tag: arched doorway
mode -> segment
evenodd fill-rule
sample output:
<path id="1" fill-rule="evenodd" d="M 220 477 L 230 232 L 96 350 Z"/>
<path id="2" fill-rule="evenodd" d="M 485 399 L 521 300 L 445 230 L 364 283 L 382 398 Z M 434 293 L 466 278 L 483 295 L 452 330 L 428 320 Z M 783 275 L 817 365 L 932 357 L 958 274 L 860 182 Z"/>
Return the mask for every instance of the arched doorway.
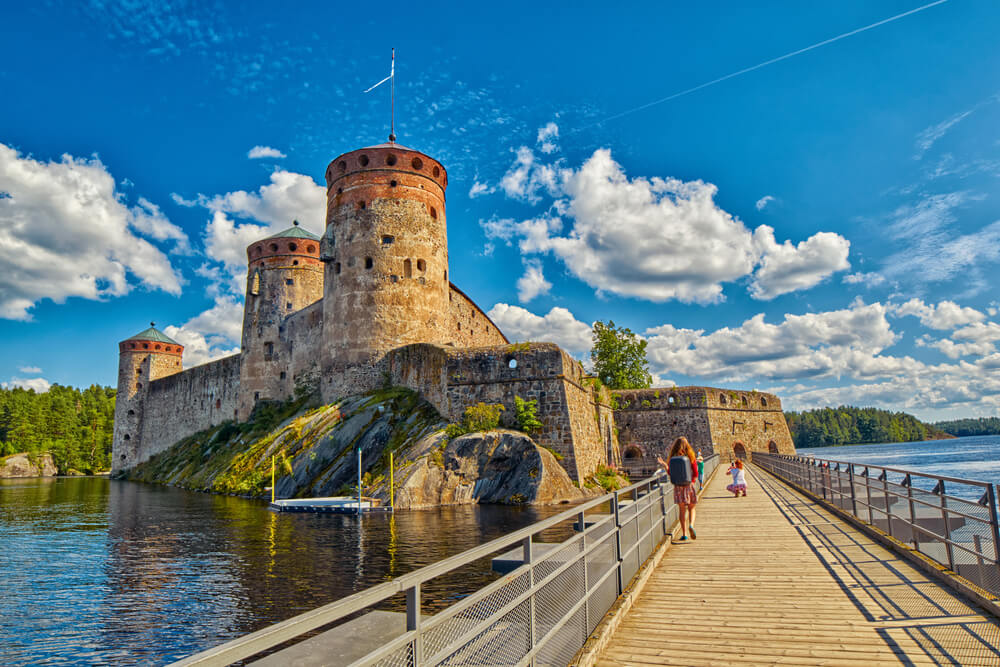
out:
<path id="1" fill-rule="evenodd" d="M 738 440 L 733 443 L 733 454 L 735 458 L 746 460 L 747 458 L 747 452 L 744 443 Z"/>
<path id="2" fill-rule="evenodd" d="M 630 444 L 625 448 L 624 453 L 624 458 L 629 459 L 634 459 L 641 458 L 645 455 L 642 450 L 638 445 Z"/>
<path id="3" fill-rule="evenodd" d="M 769 453 L 775 454 L 779 453 L 779 449 L 777 444 L 775 441 L 771 440 L 768 445 L 768 446 Z"/>

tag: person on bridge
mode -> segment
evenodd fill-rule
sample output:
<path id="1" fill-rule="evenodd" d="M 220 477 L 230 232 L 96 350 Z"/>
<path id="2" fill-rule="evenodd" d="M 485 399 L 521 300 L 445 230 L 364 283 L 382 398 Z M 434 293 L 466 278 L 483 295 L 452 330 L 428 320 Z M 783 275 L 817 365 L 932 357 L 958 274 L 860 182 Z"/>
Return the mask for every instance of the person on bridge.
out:
<path id="1" fill-rule="evenodd" d="M 697 457 L 697 474 L 699 485 L 699 490 L 704 488 L 703 474 L 704 476 L 704 458 L 702 452 L 698 450 Z"/>
<path id="2" fill-rule="evenodd" d="M 695 506 L 697 502 L 697 494 L 694 487 L 693 480 L 698 478 L 698 467 L 694 450 L 685 437 L 678 437 L 672 445 L 670 452 L 670 461 L 677 457 L 686 457 L 690 463 L 690 470 L 683 477 L 688 483 L 675 481 L 673 468 L 668 462 L 657 456 L 658 461 L 666 470 L 670 471 L 671 480 L 674 485 L 674 499 L 679 508 L 681 529 L 681 536 L 678 541 L 687 541 L 689 532 L 691 539 L 698 538 L 694 527 L 695 517 Z"/>
<path id="3" fill-rule="evenodd" d="M 747 488 L 742 459 L 736 459 L 726 473 L 732 475 L 732 483 L 726 486 L 727 490 L 734 494 L 734 497 L 738 497 L 741 495 L 745 497 Z"/>

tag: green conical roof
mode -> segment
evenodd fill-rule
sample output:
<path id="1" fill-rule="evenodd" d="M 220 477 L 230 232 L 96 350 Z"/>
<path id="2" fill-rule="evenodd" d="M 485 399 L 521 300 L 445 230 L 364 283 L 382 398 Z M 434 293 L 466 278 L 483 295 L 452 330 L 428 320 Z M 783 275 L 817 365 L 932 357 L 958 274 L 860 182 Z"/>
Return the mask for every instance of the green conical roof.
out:
<path id="1" fill-rule="evenodd" d="M 293 226 L 283 231 L 269 237 L 267 239 L 288 238 L 297 238 L 318 241 L 320 238 L 299 226 L 298 221 L 294 221 Z"/>
<path id="2" fill-rule="evenodd" d="M 154 327 L 156 326 L 151 322 L 151 327 L 129 338 L 128 340 L 143 340 L 152 341 L 176 345 L 180 345 L 178 342 L 172 339 Z"/>

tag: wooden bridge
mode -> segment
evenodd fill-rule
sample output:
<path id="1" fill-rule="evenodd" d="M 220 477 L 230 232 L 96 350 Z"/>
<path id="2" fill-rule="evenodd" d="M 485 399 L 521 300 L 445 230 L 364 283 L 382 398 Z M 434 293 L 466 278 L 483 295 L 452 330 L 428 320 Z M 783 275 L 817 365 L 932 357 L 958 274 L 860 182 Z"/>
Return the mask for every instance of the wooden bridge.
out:
<path id="1" fill-rule="evenodd" d="M 678 514 L 669 481 L 657 475 L 487 543 L 288 620 L 190 656 L 175 664 L 201 667 L 232 664 L 389 666 L 474 665 L 609 667 L 660 665 L 817 665 L 855 667 L 874 665 L 1000 665 L 1000 513 L 993 484 L 841 462 L 758 454 L 748 468 L 749 496 L 736 498 L 724 491 L 729 477 L 718 469 L 718 455 L 705 460 L 709 482 L 697 506 L 697 541 L 675 542 Z M 489 559 L 505 564 L 498 579 L 430 615 L 425 599 L 428 583 L 470 567 L 488 567 Z M 561 541 L 551 541 L 552 531 L 560 527 Z"/>
<path id="2" fill-rule="evenodd" d="M 991 617 L 827 509 L 767 473 L 750 466 L 748 497 L 735 498 L 724 490 L 729 477 L 718 473 L 707 487 L 697 507 L 697 540 L 672 545 L 622 619 L 581 662 L 605 667 L 632 665 L 731 665 L 770 664 L 867 666 L 872 665 L 1000 665 L 1000 625 Z"/>

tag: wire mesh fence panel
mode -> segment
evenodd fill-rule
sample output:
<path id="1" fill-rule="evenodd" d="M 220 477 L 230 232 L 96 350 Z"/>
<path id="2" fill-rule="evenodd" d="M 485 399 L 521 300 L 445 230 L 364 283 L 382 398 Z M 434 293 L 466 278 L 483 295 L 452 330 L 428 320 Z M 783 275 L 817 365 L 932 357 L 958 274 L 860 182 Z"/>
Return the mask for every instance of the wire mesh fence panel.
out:
<path id="1" fill-rule="evenodd" d="M 580 608 L 568 618 L 566 623 L 541 645 L 535 660 L 536 667 L 563 667 L 568 664 L 576 653 L 586 640 L 588 633 L 586 629 L 586 618 L 584 609 Z"/>
<path id="2" fill-rule="evenodd" d="M 554 628 L 563 624 L 576 603 L 584 599 L 585 595 L 584 582 L 584 566 L 582 561 L 577 561 L 538 589 L 533 595 L 535 603 L 535 624 L 536 638 L 542 638 Z"/>
<path id="3" fill-rule="evenodd" d="M 377 662 L 373 663 L 373 667 L 416 667 L 414 659 L 413 648 L 412 644 L 408 644 L 388 656 L 386 656 Z"/>
<path id="4" fill-rule="evenodd" d="M 507 666 L 517 665 L 530 651 L 532 646 L 531 635 L 531 611 L 530 600 L 526 600 L 499 618 L 476 636 L 463 644 L 438 663 L 442 665 L 486 665 Z"/>
<path id="5" fill-rule="evenodd" d="M 530 589 L 531 576 L 530 572 L 524 572 L 472 605 L 453 614 L 444 611 L 439 615 L 442 620 L 422 630 L 424 653 L 429 656 L 435 655 L 444 650 L 461 637 L 492 616 Z"/>

